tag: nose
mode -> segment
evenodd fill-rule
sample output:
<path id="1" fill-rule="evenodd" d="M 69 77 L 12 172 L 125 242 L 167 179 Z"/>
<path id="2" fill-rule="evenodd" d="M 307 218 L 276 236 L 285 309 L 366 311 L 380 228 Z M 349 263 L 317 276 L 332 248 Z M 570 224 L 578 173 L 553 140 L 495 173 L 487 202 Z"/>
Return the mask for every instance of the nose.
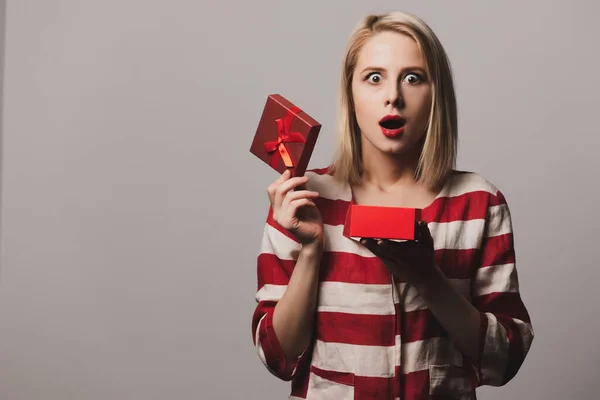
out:
<path id="1" fill-rule="evenodd" d="M 389 89 L 387 93 L 387 98 L 385 104 L 386 107 L 390 105 L 396 108 L 400 108 L 404 107 L 404 101 L 400 91 L 400 85 L 395 82 L 390 82 Z"/>

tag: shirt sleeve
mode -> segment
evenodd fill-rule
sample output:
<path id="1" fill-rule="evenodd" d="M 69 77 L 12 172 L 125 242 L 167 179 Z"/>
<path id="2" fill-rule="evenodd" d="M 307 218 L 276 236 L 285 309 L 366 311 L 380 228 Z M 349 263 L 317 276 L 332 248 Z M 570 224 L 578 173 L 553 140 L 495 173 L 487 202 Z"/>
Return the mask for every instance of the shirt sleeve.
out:
<path id="1" fill-rule="evenodd" d="M 268 370 L 277 377 L 285 381 L 289 381 L 295 376 L 298 364 L 304 353 L 293 363 L 286 362 L 283 350 L 273 327 L 273 314 L 276 305 L 285 292 L 302 245 L 286 230 L 273 220 L 271 207 L 269 211 L 263 234 L 260 250 L 257 260 L 257 290 L 255 298 L 257 303 L 252 320 L 252 328 L 253 340 L 259 357 Z"/>
<path id="2" fill-rule="evenodd" d="M 481 312 L 479 363 L 474 366 L 477 385 L 502 386 L 514 377 L 523 363 L 532 343 L 534 332 L 529 314 L 521 298 L 516 264 L 513 229 L 510 211 L 504 195 L 497 190 L 488 203 L 484 234 L 480 250 L 479 263 L 472 280 L 473 300 L 474 305 Z"/>

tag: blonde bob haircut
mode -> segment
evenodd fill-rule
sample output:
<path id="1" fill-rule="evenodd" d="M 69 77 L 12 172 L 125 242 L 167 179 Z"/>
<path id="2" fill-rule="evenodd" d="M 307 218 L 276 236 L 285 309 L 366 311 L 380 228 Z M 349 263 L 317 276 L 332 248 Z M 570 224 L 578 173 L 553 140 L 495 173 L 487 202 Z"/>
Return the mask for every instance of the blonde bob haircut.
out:
<path id="1" fill-rule="evenodd" d="M 359 184 L 361 180 L 362 170 L 361 143 L 360 130 L 356 120 L 352 94 L 352 79 L 360 50 L 368 39 L 381 32 L 390 31 L 407 35 L 416 41 L 425 59 L 432 90 L 432 101 L 427 130 L 421 143 L 422 148 L 415 175 L 415 181 L 431 188 L 441 187 L 450 173 L 455 168 L 457 148 L 457 109 L 455 93 L 450 63 L 443 47 L 438 38 L 427 24 L 416 16 L 403 12 L 396 11 L 378 15 L 369 15 L 361 19 L 352 32 L 346 47 L 343 61 L 337 111 L 335 151 L 330 169 L 336 180 L 342 183 Z"/>

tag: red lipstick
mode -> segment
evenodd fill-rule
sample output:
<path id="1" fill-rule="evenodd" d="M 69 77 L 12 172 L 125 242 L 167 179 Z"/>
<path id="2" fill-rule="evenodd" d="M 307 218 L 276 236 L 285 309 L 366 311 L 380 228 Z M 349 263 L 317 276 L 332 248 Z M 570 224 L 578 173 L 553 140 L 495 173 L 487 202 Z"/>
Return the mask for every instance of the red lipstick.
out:
<path id="1" fill-rule="evenodd" d="M 404 127 L 406 120 L 398 115 L 385 115 L 379 122 L 381 129 L 383 133 L 386 137 L 395 137 L 401 135 L 404 131 Z"/>

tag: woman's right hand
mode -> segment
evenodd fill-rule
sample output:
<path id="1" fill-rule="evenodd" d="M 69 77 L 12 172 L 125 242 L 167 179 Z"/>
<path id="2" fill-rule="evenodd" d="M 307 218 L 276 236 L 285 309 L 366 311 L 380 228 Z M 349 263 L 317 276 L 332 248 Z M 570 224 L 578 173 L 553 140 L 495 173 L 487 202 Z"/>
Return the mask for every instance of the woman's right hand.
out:
<path id="1" fill-rule="evenodd" d="M 306 190 L 305 185 L 308 181 L 307 176 L 290 178 L 291 173 L 287 169 L 278 179 L 268 186 L 267 191 L 273 211 L 273 219 L 284 228 L 290 232 L 304 245 L 321 244 L 323 239 L 324 230 L 322 217 L 316 205 L 313 201 L 319 196 L 318 192 Z"/>

